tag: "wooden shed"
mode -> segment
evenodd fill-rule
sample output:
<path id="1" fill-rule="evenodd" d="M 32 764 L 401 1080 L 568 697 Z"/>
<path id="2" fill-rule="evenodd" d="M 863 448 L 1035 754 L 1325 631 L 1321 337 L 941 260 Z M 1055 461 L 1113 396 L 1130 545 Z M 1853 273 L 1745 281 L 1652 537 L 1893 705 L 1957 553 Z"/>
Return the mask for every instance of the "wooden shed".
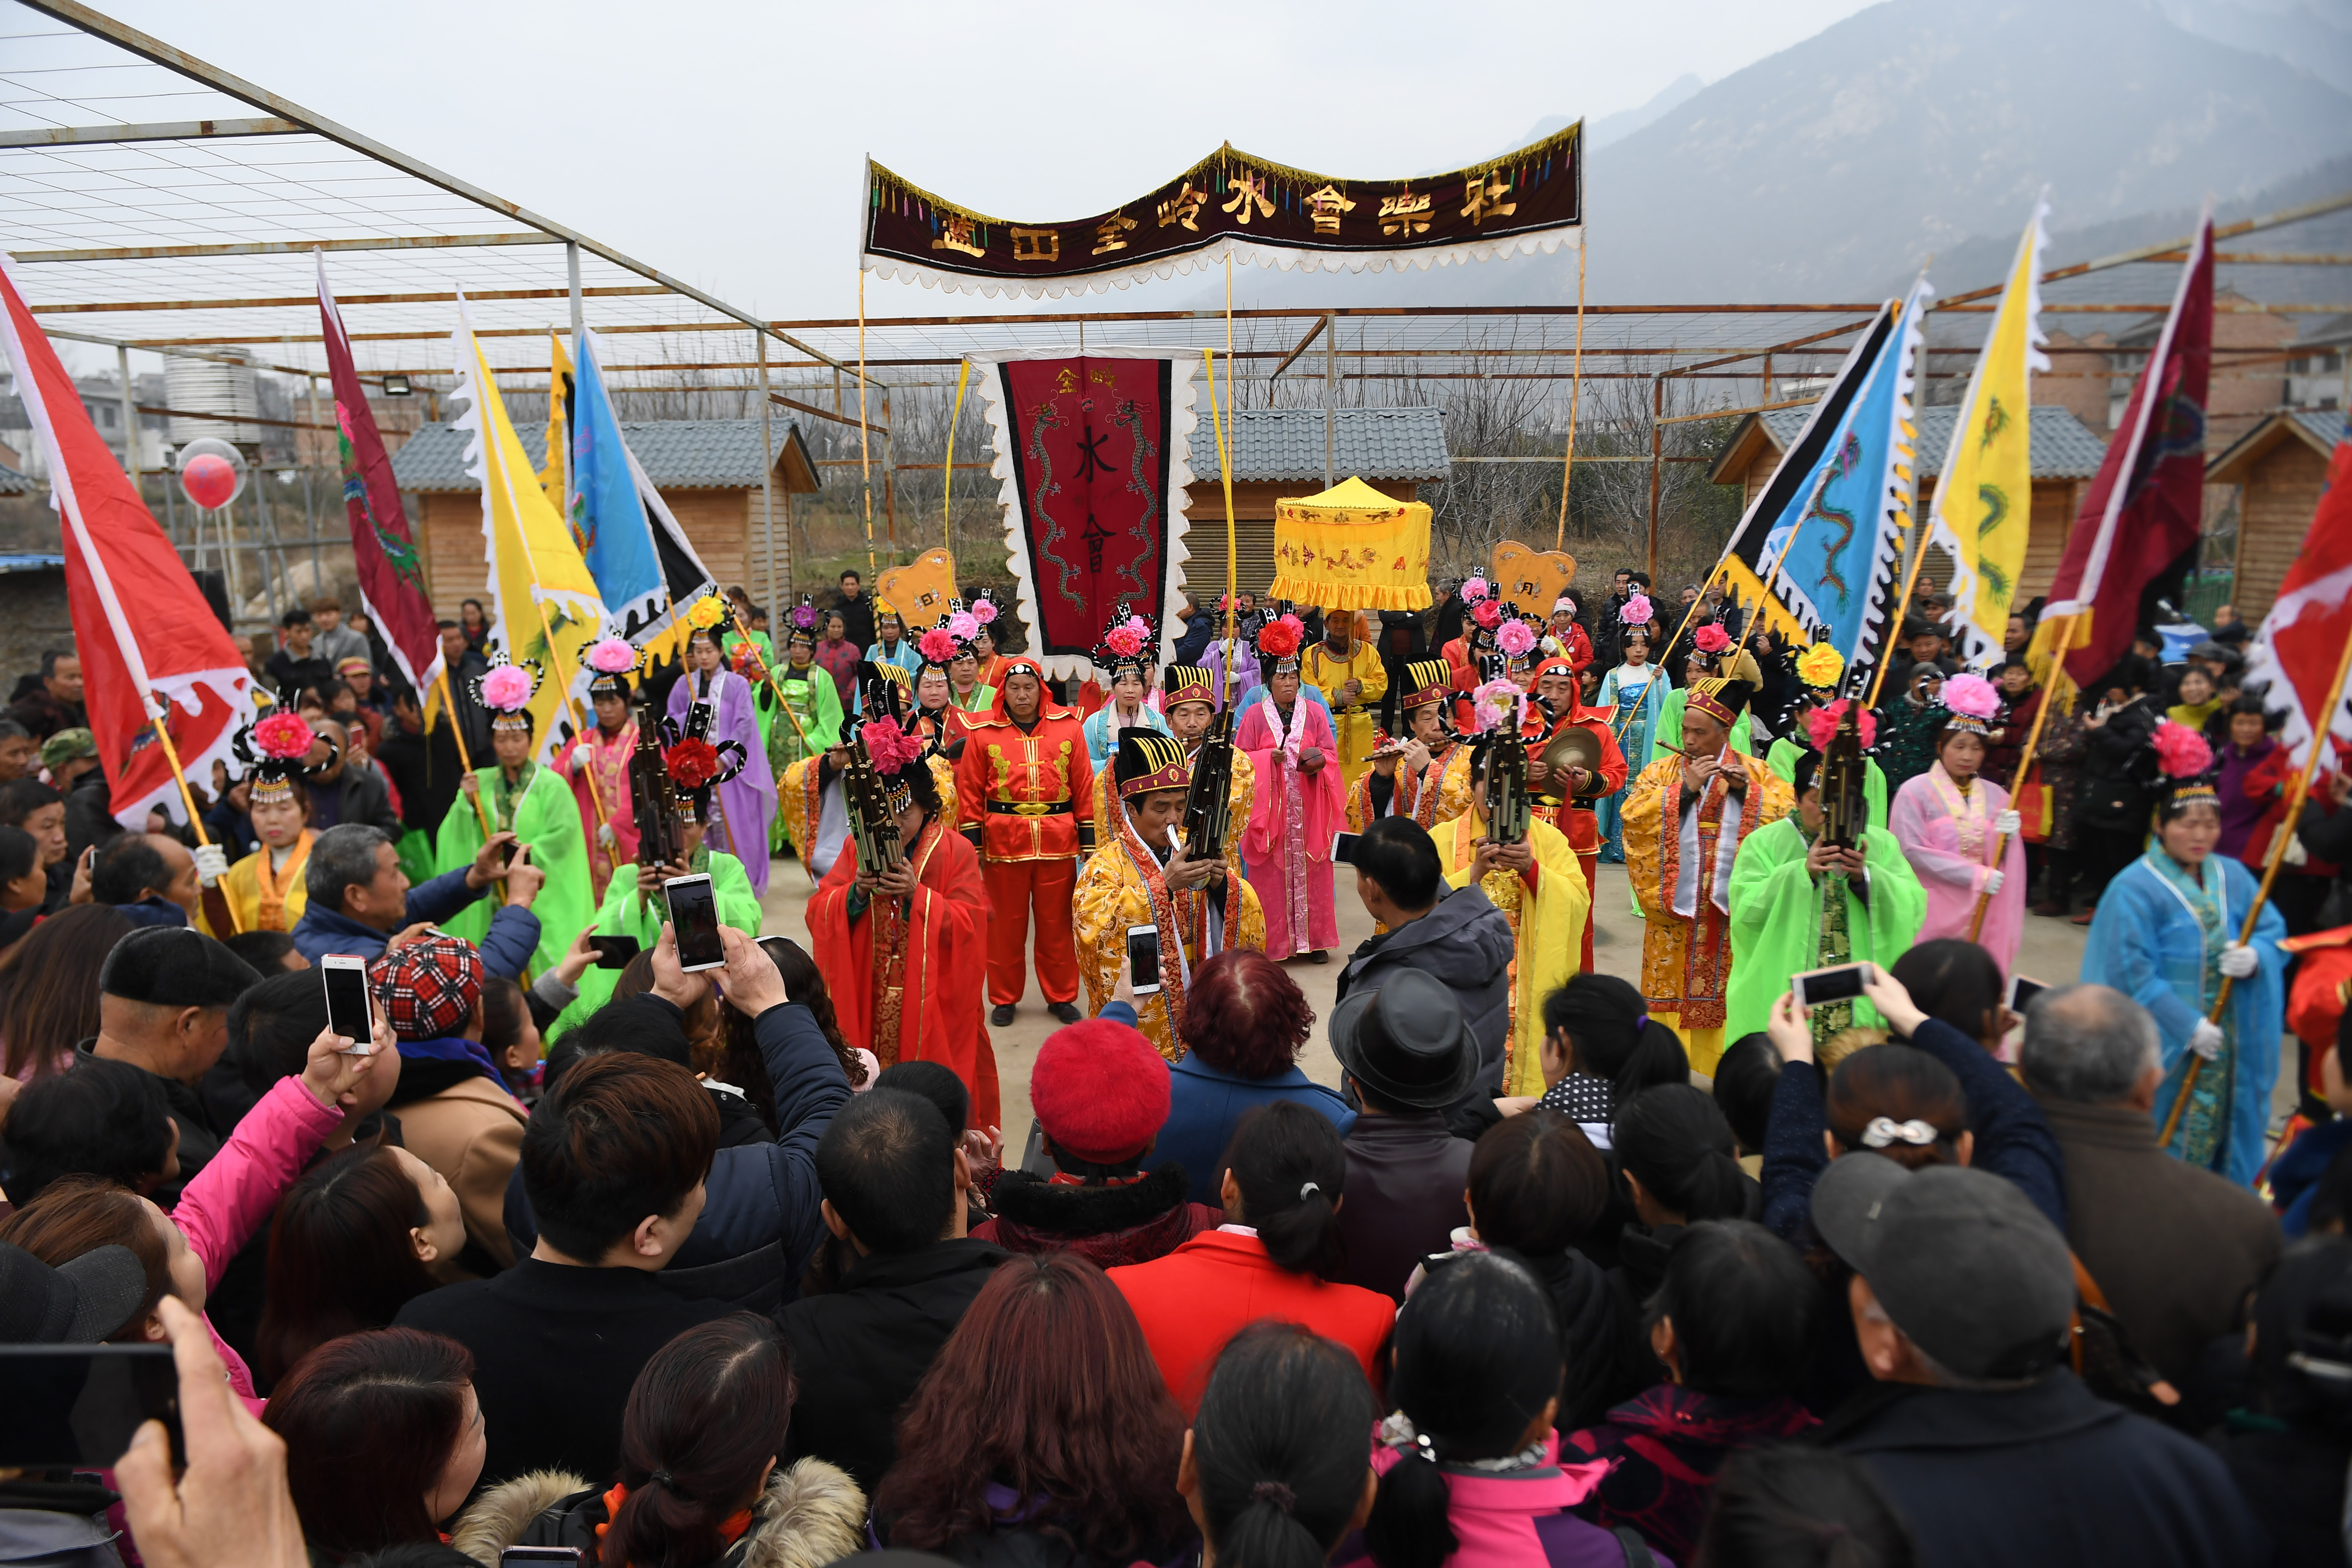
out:
<path id="1" fill-rule="evenodd" d="M 2070 410 L 2053 403 L 2032 406 L 2032 508 L 2026 558 L 2015 595 L 2019 604 L 2045 593 L 2058 565 L 2077 510 L 2081 489 L 2095 475 L 2105 454 L 2105 441 Z M 1801 407 L 1748 415 L 1708 476 L 1716 483 L 1740 486 L 1743 510 L 1765 489 L 1788 446 L 1796 439 L 1811 409 Z M 1919 512 L 1925 516 L 1959 409 L 1948 404 L 1916 410 Z"/>
<path id="2" fill-rule="evenodd" d="M 1226 437 L 1234 456 L 1233 498 L 1241 589 L 1263 595 L 1275 575 L 1273 523 L 1276 500 L 1320 492 L 1325 488 L 1327 417 L 1320 408 L 1237 411 Z M 1333 413 L 1333 481 L 1354 476 L 1394 500 L 1412 500 L 1420 484 L 1442 481 L 1451 470 L 1441 411 L 1434 407 L 1341 409 Z M 1204 406 L 1191 439 L 1190 463 L 1195 480 L 1189 488 L 1186 585 L 1206 603 L 1225 587 L 1227 550 L 1223 490 L 1214 428 Z"/>
<path id="3" fill-rule="evenodd" d="M 623 423 L 623 437 L 719 585 L 743 583 L 757 596 L 763 594 L 768 563 L 761 513 L 762 435 L 759 419 L 705 419 Z M 394 477 L 409 500 L 410 516 L 421 521 L 425 573 L 438 615 L 455 619 L 462 599 L 484 595 L 488 584 L 479 486 L 466 471 L 464 455 L 468 435 L 441 421 L 422 426 L 394 456 Z M 790 497 L 818 489 L 817 468 L 795 421 L 779 419 L 769 426 L 775 458 L 772 473 L 777 576 L 790 580 L 787 533 Z M 532 424 L 516 432 L 534 466 L 544 460 L 545 426 Z"/>
<path id="4" fill-rule="evenodd" d="M 2330 453 L 2345 427 L 2345 414 L 2334 410 L 2274 413 L 2208 462 L 2207 484 L 2238 487 L 2239 517 L 2231 602 L 2242 620 L 2257 624 L 2273 603 L 2284 575 L 2304 543 L 2324 488 Z"/>

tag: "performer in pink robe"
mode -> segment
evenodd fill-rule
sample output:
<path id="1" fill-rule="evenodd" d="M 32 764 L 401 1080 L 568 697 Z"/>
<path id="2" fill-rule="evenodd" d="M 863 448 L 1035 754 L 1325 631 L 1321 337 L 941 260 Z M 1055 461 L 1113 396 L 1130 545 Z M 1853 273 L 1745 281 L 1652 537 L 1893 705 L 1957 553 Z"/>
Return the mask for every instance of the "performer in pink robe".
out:
<path id="1" fill-rule="evenodd" d="M 1240 716 L 1234 744 L 1251 758 L 1256 791 L 1242 846 L 1247 877 L 1265 912 L 1267 955 L 1277 960 L 1302 953 L 1321 963 L 1338 942 L 1330 849 L 1333 835 L 1345 826 L 1344 793 L 1330 722 L 1320 705 L 1300 699 L 1298 652 L 1304 630 L 1295 617 L 1284 616 L 1262 627 L 1255 649 L 1266 679 L 1265 694 Z"/>
<path id="2" fill-rule="evenodd" d="M 1979 775 L 1999 697 L 1981 677 L 1959 674 L 1946 681 L 1940 699 L 1950 717 L 1936 739 L 1937 759 L 1928 771 L 1904 783 L 1890 805 L 1888 826 L 1927 894 L 1927 910 L 1917 941 L 1949 937 L 1969 940 L 1978 897 L 1990 889 L 1984 922 L 1975 940 L 1993 955 L 2005 975 L 2012 970 L 2021 941 L 2027 876 L 2019 824 L 2006 790 Z M 1992 860 L 2004 832 L 2008 847 L 1998 868 Z"/>
<path id="3" fill-rule="evenodd" d="M 588 689 L 597 723 L 585 739 L 559 752 L 554 766 L 574 793 L 587 845 L 593 896 L 600 905 L 615 867 L 635 863 L 639 841 L 627 769 L 639 735 L 629 711 L 630 688 L 626 671 L 635 668 L 635 649 L 621 638 L 608 637 L 591 647 L 589 659 L 593 673 Z M 591 780 L 597 795 L 590 795 Z"/>

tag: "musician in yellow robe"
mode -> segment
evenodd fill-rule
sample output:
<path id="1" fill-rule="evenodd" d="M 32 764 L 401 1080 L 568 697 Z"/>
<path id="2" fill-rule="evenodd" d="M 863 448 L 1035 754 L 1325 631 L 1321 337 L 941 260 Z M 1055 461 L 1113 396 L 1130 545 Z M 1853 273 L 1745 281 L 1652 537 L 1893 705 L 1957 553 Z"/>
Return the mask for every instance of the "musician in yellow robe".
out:
<path id="1" fill-rule="evenodd" d="M 1379 739 L 1375 715 L 1388 687 L 1387 672 L 1375 646 L 1354 637 L 1358 613 L 1351 610 L 1326 609 L 1324 618 L 1324 640 L 1305 650 L 1300 657 L 1300 681 L 1323 692 L 1330 709 L 1343 786 L 1349 788 L 1368 770 Z"/>
<path id="2" fill-rule="evenodd" d="M 1176 833 L 1189 794 L 1192 772 L 1179 742 L 1152 731 L 1131 727 L 1120 732 L 1111 769 L 1120 795 L 1116 815 L 1100 822 L 1103 841 L 1079 873 L 1072 903 L 1078 965 L 1093 1013 L 1108 1002 L 1128 960 L 1127 931 L 1130 926 L 1153 925 L 1160 931 L 1160 991 L 1137 997 L 1138 1026 L 1171 1063 L 1187 1054 L 1174 1026 L 1194 967 L 1227 949 L 1265 950 L 1264 914 L 1250 883 L 1222 860 L 1198 862 L 1186 858 Z"/>
<path id="3" fill-rule="evenodd" d="M 1370 822 L 1390 815 L 1411 816 L 1427 830 L 1458 817 L 1469 805 L 1469 748 L 1445 728 L 1444 720 L 1454 695 L 1451 668 L 1441 658 L 1407 664 L 1399 704 L 1403 717 L 1403 735 L 1374 750 L 1371 767 L 1351 783 L 1346 798 L 1349 830 L 1360 833 Z"/>
<path id="4" fill-rule="evenodd" d="M 1183 744 L 1188 767 L 1196 762 L 1217 711 L 1213 672 L 1197 665 L 1175 664 L 1164 669 L 1164 719 L 1171 734 Z M 1229 829 L 1223 846 L 1223 856 L 1237 873 L 1242 873 L 1239 847 L 1242 827 L 1247 824 L 1255 798 L 1255 767 L 1249 756 L 1235 747 L 1232 753 Z M 1113 824 L 1113 768 L 1097 770 L 1094 784 L 1095 821 L 1098 824 Z"/>
<path id="5" fill-rule="evenodd" d="M 1692 682 L 1684 715 L 1681 752 L 1665 753 L 1644 769 L 1627 791 L 1622 815 L 1629 879 L 1644 919 L 1642 990 L 1650 1015 L 1682 1034 L 1694 1070 L 1711 1075 L 1723 1048 L 1732 951 L 1727 893 L 1739 844 L 1750 835 L 1793 810 L 1793 791 L 1759 760 L 1730 749 L 1730 733 L 1753 691 L 1747 682 L 1708 678 Z"/>
<path id="6" fill-rule="evenodd" d="M 1468 756 L 1466 809 L 1433 834 L 1451 886 L 1464 889 L 1475 881 L 1508 921 L 1515 933 L 1509 1043 L 1499 1096 L 1541 1096 L 1546 1088 L 1540 1067 L 1543 1000 L 1576 973 L 1592 897 L 1578 856 L 1564 834 L 1538 816 L 1531 816 L 1525 841 L 1501 847 L 1490 843 L 1485 803 L 1486 767 L 1492 753 L 1492 737 L 1457 748 Z"/>

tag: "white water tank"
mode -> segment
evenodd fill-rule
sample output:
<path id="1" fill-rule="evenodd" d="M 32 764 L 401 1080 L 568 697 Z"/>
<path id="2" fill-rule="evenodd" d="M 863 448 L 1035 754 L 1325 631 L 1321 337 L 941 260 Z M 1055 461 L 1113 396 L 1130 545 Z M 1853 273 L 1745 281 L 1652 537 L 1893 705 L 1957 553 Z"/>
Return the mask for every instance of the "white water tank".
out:
<path id="1" fill-rule="evenodd" d="M 257 373 L 250 363 L 230 363 L 173 356 L 165 357 L 167 404 L 176 413 L 169 421 L 169 439 L 174 447 L 206 436 L 244 447 L 257 444 L 264 438 L 262 427 L 248 421 L 261 414 Z M 219 415 L 221 418 L 184 417 L 188 415 Z"/>

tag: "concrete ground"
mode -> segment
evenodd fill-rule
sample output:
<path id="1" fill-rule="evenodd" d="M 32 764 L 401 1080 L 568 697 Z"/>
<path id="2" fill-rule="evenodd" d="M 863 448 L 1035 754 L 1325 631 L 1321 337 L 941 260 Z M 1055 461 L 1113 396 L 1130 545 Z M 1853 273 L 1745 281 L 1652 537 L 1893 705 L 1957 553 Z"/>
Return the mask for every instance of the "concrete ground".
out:
<path id="1" fill-rule="evenodd" d="M 1057 1025 L 1046 1013 L 1033 973 L 1013 1025 L 991 1031 L 996 1052 L 1008 1146 L 1022 1148 L 1031 1121 L 1027 1085 L 1037 1048 Z M 1633 912 L 1624 866 L 1600 867 L 1595 950 L 1597 970 L 1639 983 L 1643 921 Z M 1318 1020 L 1328 1016 L 1343 957 L 1372 934 L 1372 921 L 1353 891 L 1353 873 L 1342 868 L 1337 873 L 1338 947 L 1326 965 L 1294 958 L 1285 966 L 1315 1008 Z M 2048 984 L 2075 980 L 2085 947 L 2085 929 L 2060 919 L 2027 916 L 2016 970 Z M 805 908 L 812 885 L 797 861 L 779 858 L 772 864 L 762 934 L 782 934 L 806 944 Z M 1319 1024 L 1299 1063 L 1314 1080 L 1339 1088 L 1340 1072 Z M 2281 1079 L 2273 1104 L 2280 1116 L 2294 1103 L 2294 1051 L 2291 1039 L 2282 1056 Z"/>

